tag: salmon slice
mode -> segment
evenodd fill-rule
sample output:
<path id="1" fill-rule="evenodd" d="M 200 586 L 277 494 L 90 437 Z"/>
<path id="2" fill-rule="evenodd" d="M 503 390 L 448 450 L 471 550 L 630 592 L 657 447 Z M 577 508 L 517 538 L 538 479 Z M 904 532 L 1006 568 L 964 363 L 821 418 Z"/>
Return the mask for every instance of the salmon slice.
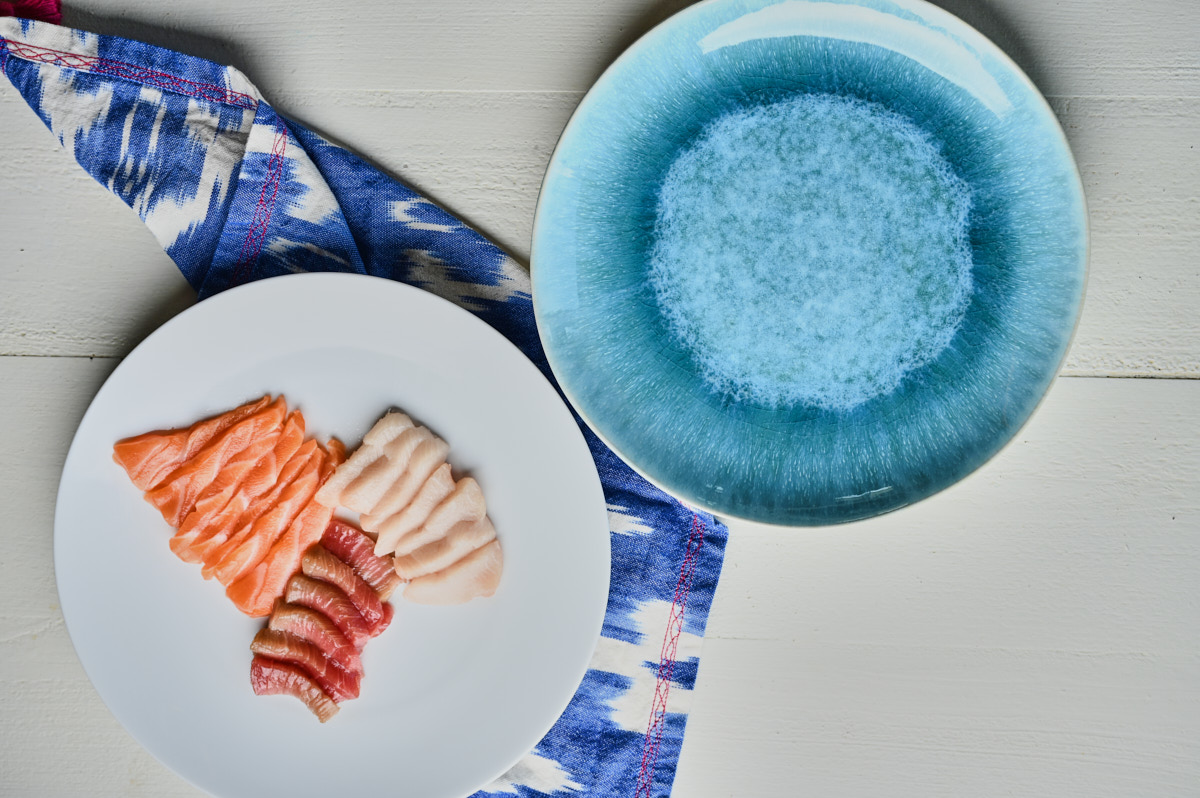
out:
<path id="1" fill-rule="evenodd" d="M 339 711 L 337 705 L 327 693 L 300 667 L 256 654 L 251 662 L 251 685 L 256 695 L 290 695 L 300 699 L 324 724 Z"/>
<path id="2" fill-rule="evenodd" d="M 271 546 L 278 540 L 309 503 L 319 487 L 321 469 L 327 455 L 318 448 L 301 471 L 283 490 L 271 507 L 255 521 L 245 536 L 238 543 L 233 537 L 212 556 L 216 564 L 204 566 L 201 574 L 207 578 L 214 576 L 223 584 L 227 586 L 260 563 L 270 550 Z"/>
<path id="3" fill-rule="evenodd" d="M 445 605 L 464 603 L 476 597 L 485 597 L 493 595 L 500 581 L 503 559 L 499 541 L 494 540 L 441 571 L 420 577 L 407 584 L 403 594 L 405 598 L 415 603 Z"/>
<path id="4" fill-rule="evenodd" d="M 321 539 L 321 544 L 344 562 L 348 563 L 379 595 L 382 601 L 386 602 L 399 585 L 400 580 L 393 568 L 391 558 L 378 557 L 372 552 L 373 544 L 371 538 L 352 525 L 335 518 L 327 527 Z"/>
<path id="5" fill-rule="evenodd" d="M 396 542 L 395 551 L 397 556 L 403 556 L 444 537 L 451 528 L 462 521 L 473 521 L 481 519 L 486 513 L 486 506 L 482 492 L 478 484 L 473 478 L 467 477 L 455 484 L 454 491 L 437 506 L 418 530 L 402 537 Z"/>
<path id="6" fill-rule="evenodd" d="M 221 514 L 202 526 L 190 529 L 182 528 L 170 541 L 171 549 L 182 559 L 189 562 L 203 562 L 232 535 L 261 516 L 286 485 L 296 477 L 316 449 L 316 442 L 303 442 L 304 429 L 302 416 L 296 425 L 286 426 L 270 456 L 263 458 L 243 481 L 241 488 Z"/>
<path id="7" fill-rule="evenodd" d="M 269 613 L 276 599 L 283 591 L 290 576 L 298 570 L 303 552 L 319 541 L 332 516 L 333 510 L 311 500 L 273 545 L 263 560 L 247 573 L 232 582 L 228 587 L 226 593 L 240 611 L 252 617 L 261 617 Z M 322 464 L 320 478 L 322 482 L 331 475 L 344 456 L 344 448 L 334 445 Z"/>
<path id="8" fill-rule="evenodd" d="M 213 481 L 197 499 L 193 510 L 186 516 L 177 533 L 187 534 L 192 530 L 203 526 L 210 520 L 219 516 L 240 489 L 242 481 L 261 459 L 269 455 L 278 442 L 284 429 L 280 428 L 251 442 L 244 450 L 233 457 L 217 475 Z"/>
<path id="9" fill-rule="evenodd" d="M 361 674 L 344 670 L 327 657 L 316 645 L 302 638 L 263 627 L 257 634 L 249 647 L 253 653 L 275 660 L 299 666 L 336 702 L 359 697 Z"/>
<path id="10" fill-rule="evenodd" d="M 242 451 L 254 440 L 280 428 L 286 414 L 286 404 L 281 397 L 266 408 L 233 424 L 217 436 L 191 458 L 181 464 L 156 487 L 145 494 L 146 500 L 159 509 L 167 523 L 178 528 L 200 494 L 204 491 L 230 459 Z"/>
<path id="11" fill-rule="evenodd" d="M 405 430 L 382 448 L 382 455 L 367 466 L 346 488 L 340 496 L 339 503 L 346 508 L 362 513 L 369 513 L 405 471 L 414 452 L 419 445 L 433 438 L 432 432 L 423 427 L 416 427 Z"/>
<path id="12" fill-rule="evenodd" d="M 434 471 L 444 463 L 449 451 L 449 445 L 438 437 L 433 438 L 419 445 L 413 454 L 404 473 L 371 510 L 368 516 L 368 523 L 374 525 L 379 521 L 405 509 Z"/>
<path id="13" fill-rule="evenodd" d="M 318 544 L 311 547 L 304 552 L 301 562 L 302 573 L 314 579 L 322 580 L 335 585 L 347 595 L 368 625 L 372 636 L 378 636 L 386 627 L 384 606 L 378 595 L 357 573 L 351 566 L 338 558 L 329 550 Z"/>
<path id="14" fill-rule="evenodd" d="M 276 606 L 269 619 L 267 628 L 273 631 L 282 632 L 307 640 L 319 648 L 323 654 L 344 670 L 361 675 L 363 670 L 359 651 L 328 617 L 315 610 L 297 605 L 280 602 Z"/>
<path id="15" fill-rule="evenodd" d="M 462 521 L 451 528 L 445 536 L 416 550 L 409 554 L 395 559 L 395 570 L 402 579 L 411 580 L 445 569 L 472 552 L 495 539 L 496 533 L 490 520 L 485 515 L 482 519 Z"/>
<path id="16" fill-rule="evenodd" d="M 374 550 L 376 555 L 385 556 L 393 552 L 400 538 L 412 532 L 424 524 L 435 507 L 453 492 L 455 484 L 449 463 L 442 463 L 429 477 L 420 488 L 407 507 L 375 524 L 373 517 L 364 516 L 360 521 L 365 529 L 378 532 Z M 369 524 L 376 525 L 373 530 Z"/>
<path id="17" fill-rule="evenodd" d="M 124 468 L 135 486 L 144 491 L 154 488 L 180 464 L 191 457 L 216 436 L 235 423 L 265 408 L 270 400 L 268 395 L 224 413 L 204 420 L 183 429 L 150 432 L 119 441 L 114 445 L 113 460 Z"/>
<path id="18" fill-rule="evenodd" d="M 349 640 L 360 650 L 371 637 L 370 628 L 353 603 L 338 587 L 330 583 L 310 578 L 301 574 L 295 574 L 288 582 L 284 598 L 286 602 L 310 608 L 327 616 Z"/>

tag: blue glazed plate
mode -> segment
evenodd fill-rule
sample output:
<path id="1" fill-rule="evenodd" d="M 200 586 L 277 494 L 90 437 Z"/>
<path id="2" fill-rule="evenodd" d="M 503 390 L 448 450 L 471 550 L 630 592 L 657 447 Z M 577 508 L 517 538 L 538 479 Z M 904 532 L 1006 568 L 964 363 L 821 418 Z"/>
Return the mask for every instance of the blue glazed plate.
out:
<path id="1" fill-rule="evenodd" d="M 783 525 L 827 525 L 870 517 L 926 498 L 978 468 L 1012 438 L 1041 400 L 1064 358 L 1080 311 L 1086 275 L 1088 221 L 1080 179 L 1061 128 L 1033 84 L 998 48 L 957 18 L 921 0 L 843 2 L 708 0 L 683 11 L 643 37 L 609 68 L 577 108 L 554 153 L 539 198 L 532 252 L 535 312 L 549 361 L 567 396 L 597 434 L 644 476 L 684 501 L 723 515 Z"/>

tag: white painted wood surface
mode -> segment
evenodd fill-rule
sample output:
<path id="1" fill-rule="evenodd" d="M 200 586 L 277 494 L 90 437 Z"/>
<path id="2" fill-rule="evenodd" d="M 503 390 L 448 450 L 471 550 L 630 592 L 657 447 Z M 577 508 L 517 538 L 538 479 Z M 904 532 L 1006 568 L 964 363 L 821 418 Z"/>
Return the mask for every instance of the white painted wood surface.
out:
<path id="1" fill-rule="evenodd" d="M 1067 131 L 1084 177 L 1093 223 L 1092 270 L 1084 316 L 1064 374 L 1018 440 L 978 473 L 933 499 L 882 519 L 833 529 L 791 531 L 734 524 L 674 793 L 678 796 L 1200 796 L 1200 280 L 1200 7 L 1192 0 L 938 0 L 1001 44 L 1046 93 Z M 74 428 L 103 379 L 137 341 L 192 301 L 186 284 L 136 217 L 74 164 L 6 82 L 0 80 L 0 417 L 4 579 L 0 579 L 0 795 L 192 796 L 198 793 L 148 756 L 107 712 L 77 664 L 57 606 L 50 541 L 56 483 Z M 524 261 L 539 180 L 559 132 L 586 88 L 624 47 L 687 0 L 437 0 L 372 0 L 347 7 L 310 1 L 82 0 L 68 5 L 67 24 L 170 46 L 240 67 L 280 109 L 355 149 L 461 214 Z"/>

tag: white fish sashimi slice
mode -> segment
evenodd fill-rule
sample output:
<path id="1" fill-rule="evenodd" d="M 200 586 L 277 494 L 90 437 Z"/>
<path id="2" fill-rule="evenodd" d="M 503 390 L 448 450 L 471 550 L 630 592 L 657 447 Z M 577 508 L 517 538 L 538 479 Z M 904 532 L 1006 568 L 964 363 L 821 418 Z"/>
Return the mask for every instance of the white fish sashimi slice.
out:
<path id="1" fill-rule="evenodd" d="M 393 411 L 384 415 L 363 438 L 363 445 L 384 447 L 406 430 L 415 426 L 409 416 L 401 412 Z"/>
<path id="2" fill-rule="evenodd" d="M 394 564 L 396 572 L 402 579 L 413 580 L 425 575 L 446 569 L 467 555 L 495 539 L 496 535 L 491 521 L 485 516 L 479 520 L 461 522 L 448 531 L 445 537 L 424 546 L 405 556 L 396 558 Z"/>
<path id="3" fill-rule="evenodd" d="M 381 447 L 362 445 L 343 463 L 334 472 L 315 495 L 316 501 L 327 508 L 335 508 L 340 504 L 344 490 L 353 481 L 370 465 L 384 455 Z"/>
<path id="4" fill-rule="evenodd" d="M 449 452 L 449 445 L 435 436 L 423 442 L 412 454 L 405 471 L 396 482 L 368 513 L 366 523 L 376 527 L 391 515 L 406 508 L 435 469 L 444 463 Z"/>
<path id="5" fill-rule="evenodd" d="M 486 506 L 482 492 L 477 482 L 469 477 L 458 482 L 453 492 L 436 507 L 422 526 L 416 531 L 403 537 L 397 542 L 395 550 L 397 556 L 404 556 L 445 536 L 450 529 L 460 522 L 478 520 L 486 515 Z"/>
<path id="6" fill-rule="evenodd" d="M 364 437 L 362 445 L 347 459 L 323 485 L 316 495 L 316 501 L 326 507 L 334 508 L 338 506 L 345 490 L 364 470 L 382 455 L 384 445 L 400 435 L 404 430 L 413 426 L 411 419 L 403 413 L 391 412 L 380 419 Z"/>
<path id="7" fill-rule="evenodd" d="M 503 557 L 498 539 L 493 540 L 447 568 L 415 579 L 406 586 L 403 596 L 413 603 L 447 605 L 464 603 L 476 597 L 484 597 L 493 595 L 499 583 L 503 566 Z"/>
<path id="8" fill-rule="evenodd" d="M 385 556 L 394 551 L 397 542 L 405 535 L 420 527 L 439 503 L 453 492 L 455 485 L 449 463 L 443 463 L 433 472 L 420 488 L 409 504 L 404 509 L 385 518 L 380 523 L 374 523 L 374 516 L 365 516 L 360 520 L 364 530 L 377 532 L 378 536 L 374 551 L 377 556 Z"/>
<path id="9" fill-rule="evenodd" d="M 419 446 L 433 438 L 432 432 L 423 427 L 406 429 L 382 448 L 382 456 L 364 469 L 342 492 L 340 500 L 344 507 L 362 513 L 369 513 L 379 501 L 392 487 L 408 467 L 409 463 Z"/>

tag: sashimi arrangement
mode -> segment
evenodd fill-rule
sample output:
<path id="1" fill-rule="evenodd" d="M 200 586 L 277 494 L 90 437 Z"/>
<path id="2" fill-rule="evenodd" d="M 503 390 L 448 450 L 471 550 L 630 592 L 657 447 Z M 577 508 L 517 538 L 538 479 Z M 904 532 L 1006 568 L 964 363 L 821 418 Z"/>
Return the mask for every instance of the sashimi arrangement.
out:
<path id="1" fill-rule="evenodd" d="M 301 699 L 323 723 L 335 714 L 339 702 L 359 696 L 363 646 L 389 626 L 394 612 L 387 599 L 403 585 L 404 598 L 425 604 L 454 604 L 492 595 L 500 582 L 502 553 L 478 483 L 470 477 L 455 481 L 447 460 L 449 445 L 402 413 L 389 412 L 378 421 L 349 460 L 342 442 L 305 439 L 305 420 L 299 411 L 289 412 L 284 398 L 266 396 L 183 429 L 151 432 L 116 442 L 112 456 L 176 533 L 169 540 L 171 550 L 184 561 L 198 564 L 205 579 L 217 578 L 236 607 L 250 617 L 270 617 L 252 643 L 251 684 L 256 694 L 289 694 Z M 333 516 L 338 507 L 359 513 L 363 529 Z"/>

